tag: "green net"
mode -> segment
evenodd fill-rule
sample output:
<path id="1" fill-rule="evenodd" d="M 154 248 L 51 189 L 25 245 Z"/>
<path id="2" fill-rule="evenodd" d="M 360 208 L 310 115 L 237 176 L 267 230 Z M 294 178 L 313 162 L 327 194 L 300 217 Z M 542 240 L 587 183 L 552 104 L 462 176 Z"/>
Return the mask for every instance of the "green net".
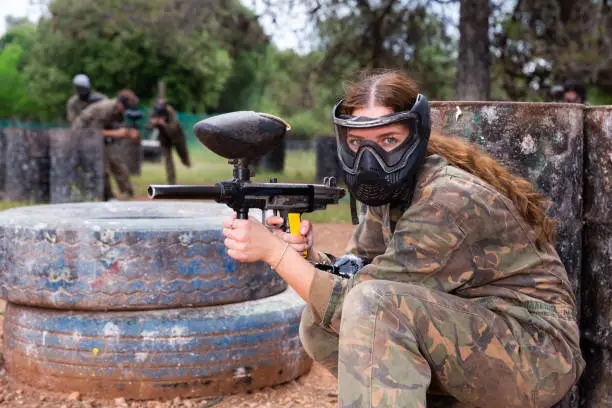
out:
<path id="1" fill-rule="evenodd" d="M 62 128 L 69 128 L 69 124 L 57 124 L 47 123 L 28 121 L 24 121 L 8 119 L 0 119 L 0 129 L 11 128 L 20 128 L 25 129 L 36 130 Z"/>
<path id="2" fill-rule="evenodd" d="M 70 128 L 70 125 L 66 123 L 58 124 L 8 119 L 4 119 L 0 118 L 0 129 L 11 128 L 18 128 L 34 130 L 38 130 L 64 128 Z M 177 115 L 180 122 L 183 128 L 189 145 L 195 145 L 200 144 L 193 133 L 193 126 L 199 121 L 208 117 L 210 115 L 205 115 L 182 113 L 178 112 Z M 145 125 L 149 122 L 150 110 L 147 106 L 139 106 L 140 110 L 143 114 L 143 117 L 137 121 L 138 127 L 144 140 L 152 138 L 152 132 L 145 129 Z"/>

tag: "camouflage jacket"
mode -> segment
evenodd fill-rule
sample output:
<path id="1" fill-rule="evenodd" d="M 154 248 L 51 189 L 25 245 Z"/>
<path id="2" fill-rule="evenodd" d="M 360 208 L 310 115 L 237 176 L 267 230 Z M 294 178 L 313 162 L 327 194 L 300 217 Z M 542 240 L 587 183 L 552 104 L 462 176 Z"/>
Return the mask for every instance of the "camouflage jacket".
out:
<path id="1" fill-rule="evenodd" d="M 175 110 L 169 105 L 167 105 L 168 117 L 166 123 L 162 125 L 156 125 L 160 132 L 159 136 L 161 145 L 166 147 L 170 147 L 176 144 L 178 140 L 184 139 L 184 134 L 183 129 L 179 121 Z"/>
<path id="2" fill-rule="evenodd" d="M 87 128 L 110 129 L 116 128 L 118 123 L 123 122 L 123 114 L 117 110 L 117 99 L 106 99 L 93 104 L 84 109 L 83 111 L 72 124 L 72 129 Z"/>
<path id="3" fill-rule="evenodd" d="M 182 126 L 178 118 L 176 111 L 169 105 L 167 105 L 168 111 L 168 118 L 166 123 L 162 125 L 155 125 L 159 130 L 159 137 L 160 145 L 165 148 L 170 150 L 174 147 L 182 163 L 188 167 L 191 165 L 187 144 L 187 140 Z"/>
<path id="4" fill-rule="evenodd" d="M 108 98 L 104 95 L 93 91 L 90 95 L 88 100 L 86 101 L 81 100 L 77 94 L 74 95 L 68 100 L 66 108 L 67 110 L 67 120 L 72 124 L 84 109 L 88 107 L 88 106 L 101 100 L 107 99 Z"/>
<path id="5" fill-rule="evenodd" d="M 321 325 L 329 330 L 339 332 L 343 300 L 346 293 L 362 280 L 379 279 L 416 284 L 430 289 L 449 293 L 480 304 L 496 313 L 559 335 L 579 354 L 579 335 L 576 320 L 576 302 L 564 267 L 552 245 L 544 244 L 540 249 L 536 244 L 536 234 L 515 209 L 511 201 L 488 184 L 471 174 L 452 166 L 442 156 L 434 155 L 427 158 L 418 180 L 412 203 L 406 211 L 388 206 L 368 207 L 366 215 L 357 227 L 346 251 L 373 260 L 349 280 L 317 270 L 310 291 L 310 305 Z"/>

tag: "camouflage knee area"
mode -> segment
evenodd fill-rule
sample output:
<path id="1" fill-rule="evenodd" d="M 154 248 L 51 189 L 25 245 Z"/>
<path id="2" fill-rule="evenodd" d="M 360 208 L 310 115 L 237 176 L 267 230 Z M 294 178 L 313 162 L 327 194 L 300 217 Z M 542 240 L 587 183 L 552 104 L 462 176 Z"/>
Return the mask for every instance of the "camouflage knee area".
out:
<path id="1" fill-rule="evenodd" d="M 389 402 L 378 406 L 393 406 L 390 401 L 407 407 L 401 401 L 417 398 L 424 404 L 425 398 L 420 389 L 429 387 L 432 382 L 439 388 L 442 394 L 454 397 L 461 403 L 484 407 L 538 407 L 553 403 L 564 395 L 568 374 L 557 362 L 567 365 L 556 350 L 557 345 L 541 343 L 541 350 L 527 331 L 525 336 L 511 331 L 505 320 L 489 310 L 469 300 L 445 293 L 431 290 L 416 285 L 385 281 L 365 281 L 354 287 L 345 297 L 340 335 L 340 383 L 342 393 L 343 375 L 352 377 L 352 387 L 367 383 L 373 407 L 378 400 Z M 554 395 L 545 384 L 549 383 L 560 386 Z"/>
<path id="2" fill-rule="evenodd" d="M 308 305 L 303 310 L 299 328 L 299 335 L 303 346 L 309 356 L 314 360 L 320 363 L 336 377 L 338 373 L 338 356 L 339 336 L 335 333 L 328 331 L 316 323 L 311 309 Z"/>
<path id="3" fill-rule="evenodd" d="M 399 319 L 388 320 L 393 315 L 389 312 L 397 308 L 389 302 L 390 285 L 395 284 L 388 281 L 372 280 L 362 282 L 351 289 L 344 299 L 340 329 L 339 376 L 339 400 L 341 406 L 372 407 L 425 408 L 426 395 L 431 379 L 431 371 L 427 362 L 420 353 L 418 343 L 413 330 L 405 325 L 400 331 L 393 328 Z"/>

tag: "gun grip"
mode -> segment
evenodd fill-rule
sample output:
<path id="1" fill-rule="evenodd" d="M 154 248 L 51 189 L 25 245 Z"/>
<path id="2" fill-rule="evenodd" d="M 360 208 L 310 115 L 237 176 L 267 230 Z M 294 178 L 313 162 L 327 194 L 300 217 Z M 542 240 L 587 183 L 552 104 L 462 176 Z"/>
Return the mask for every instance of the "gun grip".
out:
<path id="1" fill-rule="evenodd" d="M 301 215 L 300 213 L 290 213 L 288 214 L 287 215 L 287 222 L 289 226 L 289 232 L 294 235 L 300 235 Z M 302 254 L 302 255 L 305 259 L 309 253 L 305 250 Z"/>

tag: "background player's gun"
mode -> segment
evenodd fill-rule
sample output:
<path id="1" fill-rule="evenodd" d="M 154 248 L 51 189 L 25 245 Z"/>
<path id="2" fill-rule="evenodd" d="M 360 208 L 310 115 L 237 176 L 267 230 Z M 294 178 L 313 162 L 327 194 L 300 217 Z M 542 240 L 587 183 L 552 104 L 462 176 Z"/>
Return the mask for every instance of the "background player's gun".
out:
<path id="1" fill-rule="evenodd" d="M 135 129 L 139 128 L 138 120 L 140 120 L 143 116 L 143 115 L 140 111 L 136 110 L 129 109 L 124 112 L 125 122 L 127 123 L 127 127 Z"/>
<path id="2" fill-rule="evenodd" d="M 194 127 L 194 133 L 201 143 L 217 154 L 230 159 L 229 163 L 234 166 L 232 179 L 215 183 L 211 186 L 183 185 L 170 186 L 162 185 L 151 185 L 148 189 L 149 196 L 153 199 L 204 199 L 226 204 L 236 211 L 238 219 L 247 219 L 249 208 L 261 209 L 264 216 L 266 210 L 272 210 L 283 217 L 291 233 L 298 234 L 302 213 L 325 209 L 328 204 L 336 204 L 345 194 L 345 190 L 337 187 L 335 177 L 326 178 L 323 184 L 278 183 L 276 179 L 271 179 L 269 183 L 251 182 L 250 161 L 270 151 L 281 139 L 290 128 L 288 124 L 281 119 L 271 115 L 249 111 L 239 111 L 212 117 L 197 123 Z"/>

